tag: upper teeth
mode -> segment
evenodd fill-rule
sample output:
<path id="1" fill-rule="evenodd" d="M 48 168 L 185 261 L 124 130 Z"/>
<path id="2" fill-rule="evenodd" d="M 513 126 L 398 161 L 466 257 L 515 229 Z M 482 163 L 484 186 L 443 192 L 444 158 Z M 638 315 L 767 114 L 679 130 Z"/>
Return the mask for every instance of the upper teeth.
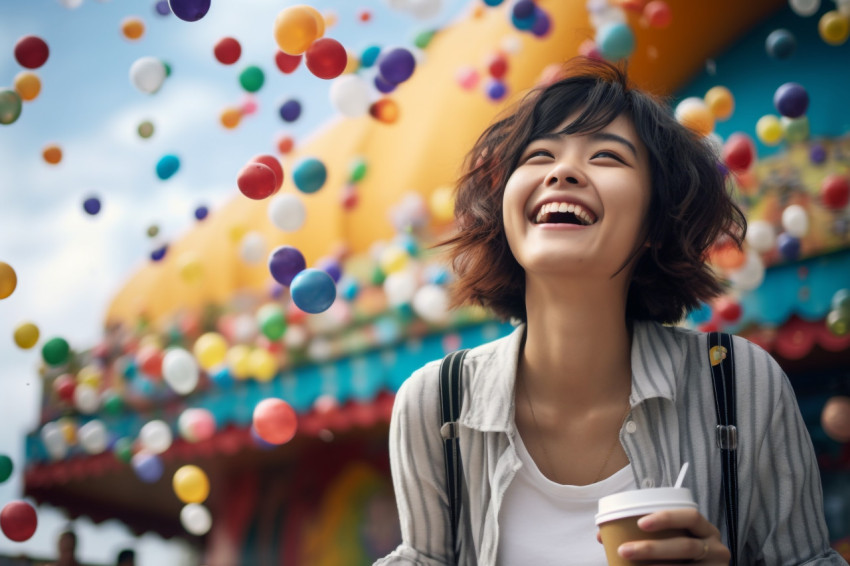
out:
<path id="1" fill-rule="evenodd" d="M 536 223 L 541 223 L 547 214 L 558 212 L 563 213 L 572 213 L 581 221 L 583 225 L 590 225 L 595 221 L 591 213 L 578 204 L 559 202 L 551 202 L 543 205 L 538 212 L 536 218 Z"/>

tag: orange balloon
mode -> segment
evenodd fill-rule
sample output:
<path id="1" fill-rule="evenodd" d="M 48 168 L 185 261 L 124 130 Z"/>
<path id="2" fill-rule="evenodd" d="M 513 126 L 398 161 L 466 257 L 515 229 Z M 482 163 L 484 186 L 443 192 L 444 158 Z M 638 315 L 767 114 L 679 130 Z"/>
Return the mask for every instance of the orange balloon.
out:
<path id="1" fill-rule="evenodd" d="M 141 38 L 145 31 L 145 26 L 143 21 L 137 17 L 129 17 L 124 19 L 121 25 L 122 34 L 129 40 L 137 40 Z"/>
<path id="2" fill-rule="evenodd" d="M 223 126 L 228 129 L 233 129 L 237 127 L 241 120 L 242 114 L 240 109 L 230 107 L 232 108 L 227 108 L 220 114 L 220 121 Z"/>
<path id="3" fill-rule="evenodd" d="M 742 266 L 746 260 L 746 254 L 741 250 L 731 241 L 724 243 L 715 244 L 710 252 L 710 262 L 716 266 L 726 270 L 734 270 Z"/>
<path id="4" fill-rule="evenodd" d="M 16 76 L 14 80 L 14 88 L 23 101 L 30 101 L 35 99 L 41 91 L 41 83 L 39 77 L 34 73 L 27 71 L 23 71 Z"/>
<path id="5" fill-rule="evenodd" d="M 850 397 L 846 396 L 833 396 L 828 400 L 823 409 L 821 415 L 821 423 L 824 430 L 829 437 L 836 441 L 841 443 L 850 442 Z"/>
<path id="6" fill-rule="evenodd" d="M 704 99 L 711 112 L 717 120 L 725 120 L 732 116 L 734 109 L 734 98 L 731 92 L 728 88 L 721 86 L 715 86 L 707 91 Z"/>
<path id="7" fill-rule="evenodd" d="M 58 145 L 52 144 L 44 147 L 42 154 L 43 158 L 47 163 L 54 165 L 60 163 L 64 154 L 61 149 Z"/>
<path id="8" fill-rule="evenodd" d="M 284 52 L 291 55 L 298 55 L 304 53 L 316 39 L 322 37 L 324 30 L 324 20 L 319 12 L 310 6 L 302 5 L 287 7 L 280 12 L 276 18 L 274 26 L 274 35 L 279 48 Z"/>
<path id="9" fill-rule="evenodd" d="M 385 98 L 377 101 L 370 106 L 369 111 L 370 115 L 378 120 L 378 121 L 390 124 L 396 122 L 399 116 L 399 108 L 395 101 L 389 98 Z"/>

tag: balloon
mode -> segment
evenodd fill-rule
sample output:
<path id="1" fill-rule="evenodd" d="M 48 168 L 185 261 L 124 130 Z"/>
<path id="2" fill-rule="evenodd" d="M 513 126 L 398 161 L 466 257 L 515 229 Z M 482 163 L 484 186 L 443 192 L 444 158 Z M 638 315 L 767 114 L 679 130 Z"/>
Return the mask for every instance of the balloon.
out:
<path id="1" fill-rule="evenodd" d="M 210 8 L 211 0 L 169 0 L 169 6 L 172 12 L 180 19 L 189 22 L 194 22 L 199 20 L 205 16 Z"/>
<path id="2" fill-rule="evenodd" d="M 596 31 L 595 41 L 601 55 L 607 60 L 614 62 L 630 56 L 634 50 L 635 42 L 634 34 L 628 24 L 619 22 L 611 22 L 600 26 Z"/>
<path id="3" fill-rule="evenodd" d="M 186 349 L 175 347 L 167 350 L 163 358 L 162 369 L 164 381 L 177 393 L 181 395 L 185 395 L 193 391 L 197 386 L 199 379 L 199 370 L 198 365 L 194 357 Z"/>
<path id="4" fill-rule="evenodd" d="M 355 74 L 350 74 L 336 79 L 330 86 L 329 93 L 330 100 L 335 109 L 345 116 L 353 118 L 359 117 L 367 114 L 371 101 L 370 90 L 368 84 L 359 76 Z"/>
<path id="5" fill-rule="evenodd" d="M 140 347 L 136 354 L 136 362 L 141 371 L 151 377 L 156 378 L 162 377 L 162 370 L 163 354 L 159 347 L 152 345 L 145 345 Z"/>
<path id="6" fill-rule="evenodd" d="M 150 421 L 143 425 L 139 433 L 139 441 L 142 447 L 149 452 L 155 454 L 161 454 L 170 448 L 173 438 L 171 430 L 168 424 L 162 420 L 156 419 Z"/>
<path id="7" fill-rule="evenodd" d="M 74 405 L 78 411 L 84 414 L 94 414 L 100 407 L 100 399 L 97 388 L 83 384 L 78 384 L 74 390 L 73 397 Z"/>
<path id="8" fill-rule="evenodd" d="M 492 101 L 498 101 L 504 98 L 507 93 L 507 85 L 503 82 L 493 79 L 489 79 L 484 88 L 488 98 Z"/>
<path id="9" fill-rule="evenodd" d="M 4 505 L 0 515 L 0 528 L 7 538 L 15 542 L 22 542 L 31 538 L 37 529 L 38 520 L 35 509 L 29 503 L 22 501 L 12 501 Z"/>
<path id="10" fill-rule="evenodd" d="M 831 302 L 831 307 L 833 310 L 840 311 L 846 315 L 850 315 L 850 289 L 844 288 L 846 289 L 838 289 L 833 296 Z"/>
<path id="11" fill-rule="evenodd" d="M 294 122 L 299 118 L 302 110 L 300 102 L 294 99 L 290 99 L 283 103 L 279 109 L 279 113 L 282 119 L 286 122 Z"/>
<path id="12" fill-rule="evenodd" d="M 120 395 L 115 391 L 111 389 L 106 389 L 101 395 L 101 405 L 106 413 L 114 416 L 120 414 L 124 407 L 123 401 Z"/>
<path id="13" fill-rule="evenodd" d="M 538 38 L 543 38 L 548 35 L 548 34 L 551 29 L 551 19 L 547 13 L 542 10 L 539 6 L 535 6 L 534 15 L 534 21 L 530 29 L 531 33 Z"/>
<path id="14" fill-rule="evenodd" d="M 129 75 L 131 83 L 140 91 L 144 93 L 151 94 L 157 92 L 162 85 L 166 77 L 166 68 L 162 61 L 154 57 L 147 56 L 137 59 L 131 66 Z"/>
<path id="15" fill-rule="evenodd" d="M 252 161 L 245 165 L 239 172 L 237 178 L 237 185 L 239 189 L 245 196 L 254 200 L 262 200 L 272 195 L 277 192 L 277 178 L 272 168 L 262 163 Z"/>
<path id="16" fill-rule="evenodd" d="M 313 74 L 319 78 L 328 80 L 336 78 L 343 72 L 346 67 L 347 61 L 347 54 L 345 48 L 338 41 L 331 38 L 322 38 L 313 42 L 304 54 L 306 66 Z"/>
<path id="17" fill-rule="evenodd" d="M 69 403 L 73 401 L 74 397 L 74 393 L 77 384 L 75 378 L 69 374 L 62 374 L 53 381 L 53 389 L 56 394 L 61 400 Z"/>
<path id="18" fill-rule="evenodd" d="M 850 315 L 849 313 L 836 310 L 832 310 L 827 315 L 825 323 L 830 332 L 836 336 L 846 336 L 850 330 Z"/>
<path id="19" fill-rule="evenodd" d="M 158 0 L 155 5 L 155 10 L 158 15 L 162 16 L 166 16 L 171 14 L 171 10 L 168 4 L 168 0 Z"/>
<path id="20" fill-rule="evenodd" d="M 804 141 L 809 135 L 809 123 L 808 119 L 805 115 L 798 118 L 789 118 L 784 116 L 781 118 L 781 122 L 784 136 L 787 142 L 792 143 Z"/>
<path id="21" fill-rule="evenodd" d="M 469 91 L 474 89 L 479 84 L 480 77 L 478 70 L 473 67 L 465 66 L 458 69 L 455 74 L 455 80 L 462 89 Z"/>
<path id="22" fill-rule="evenodd" d="M 416 61 L 413 55 L 409 50 L 402 48 L 397 48 L 381 54 L 377 62 L 379 72 L 381 77 L 392 84 L 397 85 L 409 79 L 412 75 L 416 66 Z"/>
<path id="23" fill-rule="evenodd" d="M 292 178 L 296 188 L 303 192 L 308 194 L 316 192 L 322 188 L 327 178 L 327 171 L 324 164 L 316 158 L 304 158 L 295 165 Z"/>
<path id="24" fill-rule="evenodd" d="M 208 478 L 205 472 L 197 466 L 193 465 L 184 465 L 175 472 L 172 481 L 172 485 L 175 493 L 180 500 L 184 503 L 202 503 L 208 497 L 210 488 Z"/>
<path id="25" fill-rule="evenodd" d="M 84 200 L 83 205 L 83 209 L 87 214 L 92 215 L 96 215 L 100 212 L 101 208 L 101 203 L 98 197 L 89 197 Z"/>
<path id="26" fill-rule="evenodd" d="M 16 43 L 14 49 L 14 56 L 17 62 L 22 66 L 29 69 L 36 69 L 42 66 L 47 60 L 49 56 L 49 48 L 46 42 L 39 37 L 30 35 L 20 38 Z"/>
<path id="27" fill-rule="evenodd" d="M 818 28 L 820 36 L 826 43 L 836 46 L 845 43 L 850 35 L 850 17 L 836 10 L 832 10 L 824 14 L 819 21 Z"/>
<path id="28" fill-rule="evenodd" d="M 10 296 L 16 288 L 17 284 L 17 276 L 15 270 L 7 263 L 0 261 L 0 299 L 4 299 Z"/>
<path id="29" fill-rule="evenodd" d="M 7 125 L 14 123 L 20 116 L 22 109 L 22 100 L 20 96 L 16 91 L 8 89 L 0 90 L 0 124 Z"/>
<path id="30" fill-rule="evenodd" d="M 12 460 L 10 457 L 4 454 L 0 454 L 0 484 L 1 484 L 8 480 L 12 473 L 14 468 Z"/>
<path id="31" fill-rule="evenodd" d="M 137 17 L 126 17 L 121 24 L 121 31 L 125 38 L 132 40 L 137 40 L 141 38 L 145 31 L 145 26 L 143 21 Z"/>
<path id="32" fill-rule="evenodd" d="M 51 458 L 55 460 L 63 459 L 67 455 L 68 447 L 66 440 L 59 426 L 54 422 L 47 422 L 41 429 L 40 434 L 43 445 Z"/>
<path id="33" fill-rule="evenodd" d="M 31 101 L 36 99 L 41 89 L 41 81 L 35 73 L 29 72 L 21 72 L 14 78 L 14 88 L 20 97 L 22 101 Z"/>
<path id="34" fill-rule="evenodd" d="M 837 395 L 828 399 L 821 413 L 821 424 L 824 430 L 829 437 L 838 442 L 843 443 L 850 442 L 850 397 L 841 395 Z"/>
<path id="35" fill-rule="evenodd" d="M 831 174 L 824 178 L 821 184 L 820 191 L 821 202 L 828 208 L 834 210 L 840 210 L 846 207 L 850 198 L 850 180 L 847 175 Z"/>
<path id="36" fill-rule="evenodd" d="M 706 104 L 716 120 L 725 120 L 732 116 L 734 109 L 734 98 L 730 90 L 723 86 L 715 86 L 708 90 L 704 98 Z"/>
<path id="37" fill-rule="evenodd" d="M 195 503 L 189 503 L 182 508 L 180 514 L 180 521 L 184 528 L 191 534 L 198 536 L 203 536 L 210 530 L 212 523 L 212 518 L 210 512 L 202 505 Z"/>
<path id="38" fill-rule="evenodd" d="M 784 137 L 784 132 L 780 118 L 771 114 L 760 117 L 756 124 L 756 134 L 759 140 L 766 145 L 770 146 L 774 146 L 780 143 Z"/>
<path id="39" fill-rule="evenodd" d="M 160 479 L 164 471 L 164 467 L 161 456 L 142 450 L 133 455 L 131 459 L 131 466 L 139 479 L 146 483 L 154 483 Z"/>
<path id="40" fill-rule="evenodd" d="M 103 422 L 97 419 L 94 419 L 81 426 L 78 432 L 79 443 L 88 454 L 100 454 L 106 450 L 108 442 L 108 437 L 106 428 Z"/>
<path id="41" fill-rule="evenodd" d="M 70 356 L 70 347 L 67 341 L 59 337 L 48 340 L 42 347 L 42 358 L 49 366 L 60 366 L 67 362 Z"/>
<path id="42" fill-rule="evenodd" d="M 399 112 L 399 108 L 394 100 L 387 98 L 383 98 L 370 105 L 369 114 L 380 122 L 391 124 L 398 120 Z"/>
<path id="43" fill-rule="evenodd" d="M 261 68 L 252 65 L 245 68 L 239 75 L 239 82 L 244 90 L 251 93 L 259 91 L 262 86 L 263 86 L 265 77 Z"/>
<path id="44" fill-rule="evenodd" d="M 277 248 L 269 255 L 269 269 L 272 276 L 277 282 L 285 286 L 289 287 L 294 277 L 300 272 L 306 268 L 306 260 L 299 250 L 291 246 L 284 245 Z"/>
<path id="45" fill-rule="evenodd" d="M 389 304 L 395 307 L 405 305 L 411 302 L 418 287 L 418 282 L 414 273 L 409 269 L 388 274 L 383 283 L 383 288 Z"/>
<path id="46" fill-rule="evenodd" d="M 727 140 L 723 148 L 723 161 L 730 170 L 737 172 L 742 172 L 748 170 L 754 161 L 756 152 L 754 143 L 750 137 L 743 133 L 733 133 Z"/>
<path id="47" fill-rule="evenodd" d="M 508 67 L 508 61 L 506 57 L 503 53 L 496 52 L 496 53 L 490 55 L 485 63 L 490 76 L 496 79 L 503 79 L 507 73 Z"/>
<path id="48" fill-rule="evenodd" d="M 396 89 L 397 85 L 386 80 L 380 75 L 378 74 L 374 76 L 373 81 L 374 86 L 378 92 L 385 94 L 390 93 Z"/>
<path id="49" fill-rule="evenodd" d="M 676 106 L 674 114 L 676 119 L 683 125 L 700 135 L 705 136 L 713 131 L 715 122 L 715 117 L 711 110 L 704 100 L 698 97 L 688 97 L 683 100 Z"/>
<path id="50" fill-rule="evenodd" d="M 648 24 L 652 27 L 662 29 L 668 27 L 672 21 L 672 13 L 667 3 L 661 0 L 652 0 L 644 6 L 643 15 Z"/>
<path id="51" fill-rule="evenodd" d="M 275 62 L 279 70 L 285 74 L 289 74 L 295 71 L 299 65 L 302 59 L 303 55 L 291 55 L 282 51 L 277 51 L 275 55 Z"/>
<path id="52" fill-rule="evenodd" d="M 278 194 L 271 198 L 267 211 L 269 218 L 273 225 L 279 229 L 286 232 L 295 232 L 301 228 L 306 218 L 306 208 L 302 202 L 296 195 L 290 194 Z"/>
<path id="53" fill-rule="evenodd" d="M 273 155 L 264 154 L 262 155 L 258 155 L 252 158 L 251 162 L 261 163 L 271 168 L 275 175 L 275 192 L 277 192 L 281 187 L 284 181 L 284 172 L 280 161 Z"/>
<path id="54" fill-rule="evenodd" d="M 776 235 L 772 225 L 762 220 L 753 220 L 748 224 L 746 236 L 746 242 L 755 250 L 761 253 L 765 253 L 773 249 L 776 243 Z"/>
<path id="55" fill-rule="evenodd" d="M 285 400 L 274 398 L 268 398 L 259 402 L 256 406 L 253 413 L 253 427 L 259 437 L 265 441 L 276 445 L 283 444 L 290 441 L 294 437 L 297 427 L 297 418 L 294 410 Z"/>
<path id="56" fill-rule="evenodd" d="M 360 56 L 360 66 L 363 68 L 369 68 L 373 66 L 377 60 L 381 52 L 380 47 L 376 45 L 372 45 L 363 50 Z"/>
<path id="57" fill-rule="evenodd" d="M 228 129 L 234 129 L 239 125 L 242 115 L 241 109 L 229 107 L 223 110 L 220 116 L 220 121 L 223 126 Z"/>
<path id="58" fill-rule="evenodd" d="M 789 6 L 798 16 L 807 17 L 816 13 L 820 7 L 821 0 L 789 0 Z"/>
<path id="59" fill-rule="evenodd" d="M 257 381 L 266 382 L 272 379 L 275 375 L 277 371 L 277 364 L 274 358 L 270 352 L 263 348 L 255 348 L 248 354 L 247 363 L 249 367 L 249 374 L 253 376 Z"/>
<path id="60" fill-rule="evenodd" d="M 216 60 L 225 65 L 231 65 L 239 60 L 242 51 L 240 43 L 234 37 L 224 37 L 216 43 L 213 50 Z"/>
<path id="61" fill-rule="evenodd" d="M 799 258 L 801 246 L 800 239 L 793 236 L 785 232 L 783 232 L 777 236 L 777 248 L 781 256 L 788 261 L 793 261 Z"/>
<path id="62" fill-rule="evenodd" d="M 790 205 L 783 210 L 781 218 L 781 222 L 784 229 L 788 234 L 797 238 L 801 238 L 805 236 L 808 231 L 809 225 L 808 215 L 805 209 L 799 205 Z"/>
<path id="63" fill-rule="evenodd" d="M 126 437 L 121 437 L 116 440 L 112 449 L 115 456 L 119 461 L 129 464 L 131 463 L 133 455 L 133 439 Z"/>
<path id="64" fill-rule="evenodd" d="M 753 290 L 760 286 L 764 279 L 765 269 L 763 262 L 757 252 L 751 250 L 747 252 L 744 264 L 736 271 L 729 274 L 729 278 L 730 282 L 734 288 L 745 291 Z"/>
<path id="65" fill-rule="evenodd" d="M 276 341 L 283 337 L 286 329 L 286 319 L 282 309 L 278 304 L 270 303 L 259 308 L 257 312 L 257 323 L 263 335 L 270 340 Z"/>
<path id="66" fill-rule="evenodd" d="M 446 291 L 442 286 L 428 284 L 423 286 L 416 291 L 412 300 L 412 306 L 415 313 L 423 319 L 430 323 L 437 324 L 443 324 L 449 321 L 449 299 Z"/>
<path id="67" fill-rule="evenodd" d="M 396 273 L 406 268 L 409 262 L 410 257 L 406 250 L 399 246 L 393 245 L 386 247 L 381 253 L 379 259 L 379 264 L 382 271 L 386 274 Z"/>
<path id="68" fill-rule="evenodd" d="M 291 55 L 299 55 L 308 49 L 312 43 L 322 36 L 324 32 L 324 21 L 320 13 L 310 6 L 296 5 L 284 9 L 277 15 L 274 25 L 274 36 L 279 48 L 284 52 Z"/>
<path id="69" fill-rule="evenodd" d="M 209 213 L 209 209 L 205 206 L 201 205 L 196 208 L 193 213 L 195 218 L 199 221 L 203 220 L 207 217 Z"/>
<path id="70" fill-rule="evenodd" d="M 42 152 L 43 159 L 48 163 L 54 165 L 60 163 L 62 159 L 63 155 L 62 149 L 58 145 L 50 144 L 45 146 Z"/>
<path id="71" fill-rule="evenodd" d="M 792 33 L 786 29 L 778 29 L 773 31 L 767 36 L 765 46 L 767 53 L 772 57 L 779 59 L 785 59 L 791 56 L 796 49 L 797 44 L 796 39 Z"/>
<path id="72" fill-rule="evenodd" d="M 264 237 L 260 232 L 252 231 L 245 234 L 240 244 L 240 257 L 245 263 L 252 264 L 260 263 L 265 258 L 266 248 L 266 241 Z"/>
<path id="73" fill-rule="evenodd" d="M 328 273 L 319 269 L 309 268 L 301 271 L 294 277 L 291 283 L 291 292 L 292 300 L 299 309 L 312 314 L 320 313 L 328 309 L 333 303 L 336 297 L 336 285 Z"/>
<path id="74" fill-rule="evenodd" d="M 138 125 L 138 135 L 144 139 L 150 138 L 154 132 L 154 125 L 149 121 L 144 121 Z"/>
<path id="75" fill-rule="evenodd" d="M 826 159 L 827 155 L 825 148 L 819 144 L 812 144 L 810 148 L 810 159 L 812 163 L 819 164 L 823 163 Z"/>
<path id="76" fill-rule="evenodd" d="M 188 408 L 181 413 L 178 419 L 178 430 L 182 438 L 193 443 L 207 440 L 213 437 L 216 429 L 216 424 L 214 416 L 209 410 L 201 408 Z"/>
<path id="77" fill-rule="evenodd" d="M 194 354 L 201 368 L 208 371 L 224 362 L 227 350 L 227 342 L 221 334 L 214 332 L 207 332 L 199 337 L 196 341 L 193 347 Z"/>
<path id="78" fill-rule="evenodd" d="M 807 92 L 803 86 L 796 83 L 790 82 L 782 85 L 775 91 L 773 99 L 774 106 L 781 115 L 791 118 L 797 118 L 805 114 L 809 103 L 809 97 Z"/>
<path id="79" fill-rule="evenodd" d="M 342 267 L 337 259 L 333 257 L 326 257 L 317 261 L 316 266 L 317 268 L 322 270 L 329 274 L 335 283 L 338 283 L 342 275 Z"/>

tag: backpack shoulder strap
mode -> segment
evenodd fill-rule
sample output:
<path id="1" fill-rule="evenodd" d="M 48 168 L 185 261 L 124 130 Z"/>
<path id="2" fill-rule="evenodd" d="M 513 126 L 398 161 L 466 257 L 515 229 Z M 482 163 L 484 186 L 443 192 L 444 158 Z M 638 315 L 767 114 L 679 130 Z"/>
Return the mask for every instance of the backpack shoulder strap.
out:
<path id="1" fill-rule="evenodd" d="M 737 524 L 738 518 L 737 451 L 736 405 L 735 398 L 735 374 L 732 336 L 726 333 L 712 332 L 708 336 L 708 353 L 711 365 L 717 422 L 716 431 L 716 442 L 721 451 L 722 467 L 722 485 L 727 526 L 727 537 L 732 558 L 730 562 L 731 566 L 737 566 L 738 534 Z"/>
<path id="2" fill-rule="evenodd" d="M 453 352 L 444 357 L 440 369 L 440 391 L 441 427 L 440 431 L 444 445 L 447 490 L 450 506 L 450 527 L 452 531 L 455 563 L 458 559 L 458 530 L 461 501 L 461 491 L 463 484 L 462 464 L 459 448 L 459 439 L 458 422 L 462 401 L 462 364 L 468 350 L 464 349 Z"/>

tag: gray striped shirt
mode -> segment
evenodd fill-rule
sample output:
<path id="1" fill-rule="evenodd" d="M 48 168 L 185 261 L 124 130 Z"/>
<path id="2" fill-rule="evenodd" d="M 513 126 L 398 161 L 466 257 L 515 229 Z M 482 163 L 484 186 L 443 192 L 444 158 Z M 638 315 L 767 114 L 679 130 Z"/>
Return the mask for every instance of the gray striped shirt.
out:
<path id="1" fill-rule="evenodd" d="M 809 435 L 803 423 L 792 387 L 778 364 L 763 349 L 739 337 L 733 338 L 737 385 L 739 513 L 739 563 L 743 565 L 848 564 L 830 547 L 823 512 L 821 481 Z M 631 412 L 620 432 L 620 441 L 630 461 L 638 487 L 672 486 L 683 461 L 691 462 L 685 485 L 692 490 L 702 514 L 719 528 L 728 547 L 722 501 L 720 452 L 715 443 L 716 416 L 705 334 L 655 323 L 635 322 L 631 354 L 632 373 Z M 464 400 L 460 418 L 460 444 L 465 480 L 460 531 L 461 565 L 495 566 L 498 546 L 500 507 L 507 489 L 521 465 L 515 448 L 514 383 L 524 325 L 507 336 L 471 350 L 464 361 Z M 407 564 L 433 566 L 453 563 L 439 405 L 439 361 L 433 361 L 415 372 L 397 392 L 390 430 L 390 455 L 393 480 L 401 524 L 402 542 L 394 552 L 376 562 L 376 566 Z"/>

